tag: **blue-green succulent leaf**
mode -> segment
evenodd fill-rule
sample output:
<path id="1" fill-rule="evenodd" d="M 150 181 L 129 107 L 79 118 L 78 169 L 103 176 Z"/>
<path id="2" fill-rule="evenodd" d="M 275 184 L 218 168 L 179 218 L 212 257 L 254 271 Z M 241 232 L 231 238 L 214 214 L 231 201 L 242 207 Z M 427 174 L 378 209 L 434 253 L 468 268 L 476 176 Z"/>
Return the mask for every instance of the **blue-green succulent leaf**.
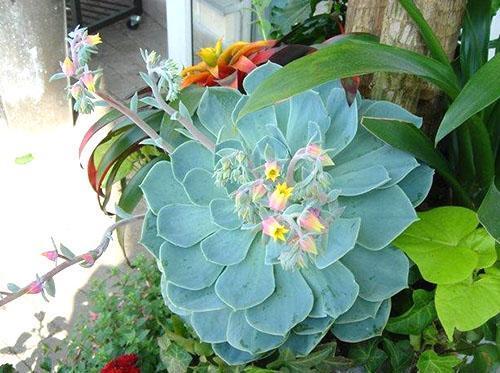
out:
<path id="1" fill-rule="evenodd" d="M 343 89 L 342 85 L 340 80 L 333 80 L 326 83 L 320 85 L 312 89 L 315 91 L 319 93 L 326 107 L 328 100 L 329 97 L 332 90 L 339 89 Z"/>
<path id="2" fill-rule="evenodd" d="M 170 162 L 162 161 L 153 166 L 141 184 L 141 188 L 149 208 L 156 214 L 158 214 L 159 210 L 167 204 L 178 203 L 188 203 L 189 200 L 181 184 L 175 179 Z"/>
<path id="3" fill-rule="evenodd" d="M 141 244 L 157 259 L 159 258 L 159 253 L 160 247 L 165 240 L 158 236 L 157 225 L 157 216 L 153 214 L 152 210 L 148 210 L 145 216 L 142 228 L 141 238 L 139 242 Z"/>
<path id="4" fill-rule="evenodd" d="M 366 168 L 350 171 L 346 167 L 345 169 L 333 167 L 329 172 L 332 177 L 332 182 L 331 184 L 332 188 L 340 190 L 340 195 L 347 196 L 355 196 L 363 194 L 385 184 L 391 180 L 388 173 L 384 167 L 380 165 L 374 165 Z"/>
<path id="5" fill-rule="evenodd" d="M 302 322 L 295 326 L 293 330 L 294 333 L 300 335 L 308 335 L 320 333 L 324 333 L 328 329 L 330 328 L 334 321 L 334 319 L 330 317 L 318 318 L 314 318 L 308 317 Z"/>
<path id="6" fill-rule="evenodd" d="M 358 235 L 361 223 L 361 219 L 359 218 L 348 219 L 338 218 L 329 226 L 327 243 L 325 251 L 319 253 L 315 261 L 316 266 L 321 269 L 325 268 L 335 262 L 343 256 L 349 251 L 354 248 Z"/>
<path id="7" fill-rule="evenodd" d="M 214 167 L 213 160 L 213 154 L 197 141 L 188 141 L 178 146 L 171 155 L 173 173 L 176 179 L 180 182 L 182 182 L 189 171 L 194 168 L 202 168 L 212 173 Z"/>
<path id="8" fill-rule="evenodd" d="M 290 158 L 288 148 L 279 140 L 274 137 L 268 136 L 264 136 L 257 144 L 252 154 L 252 159 L 255 166 L 259 166 L 265 163 L 265 153 L 266 147 L 270 147 L 273 151 L 275 155 L 276 159 L 284 160 Z"/>
<path id="9" fill-rule="evenodd" d="M 233 347 L 228 343 L 219 343 L 215 344 L 212 344 L 212 348 L 215 353 L 225 362 L 230 365 L 238 365 L 245 364 L 251 361 L 258 359 L 258 356 L 253 355 L 245 351 L 239 350 Z"/>
<path id="10" fill-rule="evenodd" d="M 414 124 L 417 128 L 421 127 L 423 121 L 421 117 L 416 116 L 403 108 L 391 102 L 385 101 L 363 100 L 360 106 L 359 111 L 359 117 L 369 117 L 389 119 L 395 119 Z"/>
<path id="11" fill-rule="evenodd" d="M 390 186 L 395 184 L 401 180 L 411 172 L 415 168 L 420 164 L 410 155 L 397 149 L 393 148 L 388 145 L 382 145 L 375 150 L 367 152 L 363 155 L 353 159 L 344 163 L 338 163 L 337 166 L 332 169 L 331 173 L 336 176 L 351 172 L 363 170 L 375 166 L 383 166 L 387 171 L 390 180 L 384 186 Z"/>
<path id="12" fill-rule="evenodd" d="M 413 206 L 415 207 L 421 204 L 424 200 L 429 192 L 432 185 L 433 178 L 434 174 L 434 170 L 428 166 L 423 164 L 413 170 L 402 180 L 397 184 L 404 192 L 410 200 Z"/>
<path id="13" fill-rule="evenodd" d="M 204 341 L 210 343 L 220 343 L 226 341 L 226 332 L 231 311 L 228 307 L 219 310 L 203 312 L 194 312 L 191 317 L 191 325 L 200 338 Z"/>
<path id="14" fill-rule="evenodd" d="M 171 312 L 172 312 L 182 317 L 189 317 L 190 319 L 191 312 L 181 308 L 175 306 L 170 300 L 167 295 L 167 286 L 168 282 L 167 282 L 165 274 L 162 274 L 160 282 L 160 288 L 163 299 L 165 304 Z"/>
<path id="15" fill-rule="evenodd" d="M 350 106 L 347 101 L 345 90 L 342 88 L 332 89 L 329 95 L 326 106 L 328 113 L 332 119 L 330 127 L 326 133 L 325 140 L 325 149 L 332 149 L 331 156 L 334 156 L 339 153 L 351 142 L 355 135 L 358 127 L 358 113 L 356 100 Z"/>
<path id="16" fill-rule="evenodd" d="M 214 290 L 214 286 L 210 286 L 199 290 L 190 290 L 179 287 L 168 281 L 167 286 L 167 298 L 177 307 L 188 311 L 199 312 L 203 312 L 223 309 L 227 306 L 219 299 Z"/>
<path id="17" fill-rule="evenodd" d="M 205 91 L 200 101 L 197 111 L 198 116 L 202 125 L 220 140 L 226 139 L 234 137 L 231 114 L 235 106 L 241 97 L 240 91 L 233 89 L 222 87 L 208 87 Z"/>
<path id="18" fill-rule="evenodd" d="M 348 218 L 361 217 L 361 225 L 357 242 L 361 245 L 372 250 L 379 250 L 386 246 L 409 226 L 413 222 L 417 220 L 417 216 L 410 201 L 402 190 L 397 186 L 393 186 L 388 188 L 374 190 L 362 195 L 353 197 L 339 197 L 339 204 L 346 207 L 342 216 Z"/>
<path id="19" fill-rule="evenodd" d="M 266 245 L 266 249 L 265 264 L 269 265 L 278 264 L 280 263 L 278 258 L 282 252 L 287 250 L 290 249 L 286 245 L 272 239 L 268 241 Z"/>
<path id="20" fill-rule="evenodd" d="M 341 263 L 337 261 L 321 271 L 311 266 L 300 270 L 313 292 L 315 301 L 313 310 L 310 314 L 311 317 L 322 317 L 329 316 L 336 318 L 348 310 L 354 303 L 359 293 L 359 287 L 355 280 L 355 278 L 351 271 Z"/>
<path id="21" fill-rule="evenodd" d="M 359 292 L 359 296 L 368 301 L 375 302 L 384 300 L 394 295 L 408 286 L 407 279 L 408 281 L 409 261 L 403 252 L 391 246 L 389 246 L 377 251 L 368 250 L 357 245 L 353 250 L 346 254 L 340 261 L 348 267 L 353 274 L 360 288 Z"/>
<path id="22" fill-rule="evenodd" d="M 294 153 L 299 149 L 307 145 L 309 140 L 308 133 L 308 126 L 304 124 L 312 121 L 318 124 L 322 131 L 322 134 L 326 132 L 330 124 L 330 118 L 327 113 L 326 109 L 318 93 L 311 91 L 307 91 L 291 98 L 290 105 L 290 111 L 286 134 L 287 143 L 290 148 L 292 153 Z"/>
<path id="23" fill-rule="evenodd" d="M 188 248 L 182 248 L 175 246 L 166 241 L 160 248 L 160 259 L 162 264 L 168 281 L 173 283 L 178 286 L 191 290 L 200 290 L 213 284 L 223 269 L 224 267 L 207 261 L 204 257 L 198 244 Z"/>
<path id="24" fill-rule="evenodd" d="M 326 331 L 322 333 L 303 335 L 299 335 L 293 332 L 290 335 L 285 343 L 281 347 L 281 349 L 288 349 L 292 351 L 296 356 L 303 357 L 308 355 L 316 346 L 321 340 L 326 333 Z"/>
<path id="25" fill-rule="evenodd" d="M 340 324 L 356 322 L 364 320 L 368 318 L 374 318 L 383 301 L 371 302 L 367 301 L 360 297 L 358 297 L 353 305 L 347 312 L 343 314 L 337 319 L 335 321 L 336 324 Z"/>
<path id="26" fill-rule="evenodd" d="M 314 300 L 312 291 L 302 276 L 299 271 L 286 271 L 280 266 L 275 266 L 275 279 L 276 287 L 274 293 L 262 303 L 246 310 L 246 317 L 249 324 L 258 330 L 265 333 L 282 336 L 286 335 L 291 328 L 305 319 L 309 314 L 312 309 Z"/>
<path id="27" fill-rule="evenodd" d="M 275 286 L 275 282 L 273 270 L 273 266 L 269 266 L 264 264 L 265 253 L 265 249 L 261 239 L 258 236 L 253 242 L 245 259 L 240 263 L 227 267 L 218 279 L 215 286 L 216 293 L 223 301 L 235 310 L 242 310 L 260 304 L 274 292 Z"/>
<path id="28" fill-rule="evenodd" d="M 274 349 L 281 345 L 284 341 L 286 337 L 262 333 L 251 326 L 247 321 L 245 315 L 245 311 L 236 311 L 231 314 L 227 331 L 227 341 L 234 347 L 240 350 L 249 352 L 255 355 L 261 353 Z"/>
<path id="29" fill-rule="evenodd" d="M 248 147 L 248 148 L 252 149 L 257 145 L 258 141 L 268 134 L 268 125 L 277 126 L 277 121 L 274 107 L 268 107 L 252 113 L 250 113 L 241 118 L 236 122 L 236 126 L 241 136 Z M 234 122 L 238 115 L 239 111 L 243 106 L 247 99 L 247 96 L 243 96 L 238 103 L 233 112 L 232 117 Z"/>
<path id="30" fill-rule="evenodd" d="M 191 202 L 197 205 L 208 206 L 213 199 L 218 198 L 227 198 L 227 194 L 225 190 L 216 186 L 214 183 L 213 174 L 205 169 L 199 168 L 192 168 L 186 175 L 183 182 L 183 185 L 188 196 Z"/>
<path id="31" fill-rule="evenodd" d="M 214 263 L 228 266 L 240 263 L 246 257 L 251 244 L 253 241 L 257 232 L 254 230 L 233 230 L 221 229 L 205 239 L 201 242 L 201 248 L 203 253 L 208 260 Z"/>
<path id="32" fill-rule="evenodd" d="M 391 306 L 391 302 L 389 298 L 383 302 L 374 318 L 368 318 L 358 322 L 342 324 L 335 324 L 332 329 L 333 334 L 342 341 L 351 343 L 355 343 L 366 340 L 373 337 L 381 335 L 389 317 Z"/>
<path id="33" fill-rule="evenodd" d="M 163 207 L 160 211 L 158 217 L 158 233 L 161 237 L 175 245 L 182 247 L 191 247 L 218 229 L 212 222 L 209 207 L 198 206 L 186 204 L 173 204 Z"/>
<path id="34" fill-rule="evenodd" d="M 282 68 L 281 66 L 269 61 L 264 64 L 256 68 L 246 76 L 243 82 L 243 88 L 247 94 L 251 94 L 260 83 L 268 77 L 278 70 Z"/>
<path id="35" fill-rule="evenodd" d="M 242 223 L 237 214 L 235 210 L 234 202 L 227 198 L 222 199 L 215 199 L 210 202 L 210 215 L 214 223 L 219 227 L 230 230 L 236 229 L 241 227 Z"/>

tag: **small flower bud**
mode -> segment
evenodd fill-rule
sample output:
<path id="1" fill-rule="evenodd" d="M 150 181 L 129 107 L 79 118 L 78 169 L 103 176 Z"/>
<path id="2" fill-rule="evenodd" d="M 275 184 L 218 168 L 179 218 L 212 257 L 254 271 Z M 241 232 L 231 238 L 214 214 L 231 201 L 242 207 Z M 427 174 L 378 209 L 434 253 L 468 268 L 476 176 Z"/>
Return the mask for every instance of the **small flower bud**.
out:
<path id="1" fill-rule="evenodd" d="M 46 257 L 48 260 L 52 261 L 56 261 L 59 256 L 58 252 L 55 250 L 50 250 L 52 251 L 48 251 L 41 253 L 41 255 Z"/>
<path id="2" fill-rule="evenodd" d="M 68 77 L 70 77 L 74 75 L 76 71 L 76 68 L 74 64 L 70 58 L 68 57 L 66 57 L 63 63 L 61 63 L 62 72 Z"/>
<path id="3" fill-rule="evenodd" d="M 42 292 L 43 288 L 43 283 L 39 280 L 34 280 L 29 286 L 29 288 L 27 292 L 29 294 L 37 294 Z"/>
<path id="4" fill-rule="evenodd" d="M 92 35 L 88 35 L 85 40 L 86 44 L 92 46 L 98 45 L 98 44 L 102 43 L 102 40 L 99 34 L 99 33 Z"/>

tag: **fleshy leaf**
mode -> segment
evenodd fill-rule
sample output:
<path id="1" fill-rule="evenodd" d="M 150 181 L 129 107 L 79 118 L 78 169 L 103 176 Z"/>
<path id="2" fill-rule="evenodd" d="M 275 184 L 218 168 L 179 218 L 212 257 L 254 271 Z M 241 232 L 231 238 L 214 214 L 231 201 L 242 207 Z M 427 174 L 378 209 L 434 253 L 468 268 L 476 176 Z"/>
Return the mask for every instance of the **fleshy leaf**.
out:
<path id="1" fill-rule="evenodd" d="M 222 228 L 230 230 L 236 229 L 240 227 L 242 223 L 237 214 L 235 210 L 235 206 L 233 201 L 227 198 L 222 199 L 218 198 L 220 199 L 215 199 L 210 202 L 210 214 L 211 218 L 216 225 Z"/>
<path id="2" fill-rule="evenodd" d="M 358 113 L 356 100 L 352 105 L 348 104 L 345 91 L 343 88 L 337 88 L 332 90 L 331 89 L 326 105 L 327 111 L 332 119 L 330 127 L 326 133 L 325 138 L 325 148 L 334 150 L 329 155 L 334 156 L 342 151 L 352 140 L 356 133 L 358 125 Z"/>
<path id="3" fill-rule="evenodd" d="M 359 110 L 360 117 L 384 118 L 385 119 L 395 119 L 406 122 L 414 124 L 419 129 L 422 125 L 423 121 L 421 117 L 416 116 L 400 106 L 391 102 L 387 101 L 363 100 Z"/>
<path id="4" fill-rule="evenodd" d="M 174 204 L 163 207 L 160 211 L 158 217 L 158 234 L 163 238 L 175 245 L 182 247 L 190 247 L 201 241 L 204 238 L 217 230 L 217 228 L 211 221 L 209 208 L 205 207 L 185 204 Z"/>
<path id="5" fill-rule="evenodd" d="M 258 236 L 253 242 L 245 259 L 241 262 L 232 266 L 227 267 L 218 279 L 215 288 L 217 295 L 227 304 L 235 310 L 245 309 L 260 304 L 274 292 L 275 287 L 275 283 L 273 271 L 273 266 L 264 265 L 265 250 L 261 239 Z"/>
<path id="6" fill-rule="evenodd" d="M 181 184 L 175 179 L 170 162 L 162 161 L 152 167 L 143 181 L 140 186 L 143 191 L 144 196 L 149 207 L 156 215 L 161 208 L 169 204 L 176 203 L 186 203 L 189 201 Z"/>
<path id="7" fill-rule="evenodd" d="M 292 332 L 284 344 L 282 345 L 282 349 L 290 349 L 296 356 L 303 357 L 309 355 L 311 352 L 318 344 L 326 333 L 326 331 L 322 333 L 311 334 L 307 335 L 300 335 Z"/>
<path id="8" fill-rule="evenodd" d="M 160 248 L 160 258 L 167 280 L 178 286 L 191 290 L 200 290 L 213 284 L 221 272 L 223 267 L 207 261 L 204 257 L 198 244 L 188 248 L 182 248 L 175 246 L 166 241 Z"/>
<path id="9" fill-rule="evenodd" d="M 216 198 L 223 198 L 228 196 L 224 189 L 218 187 L 214 184 L 214 180 L 211 172 L 201 168 L 192 168 L 186 175 L 183 182 L 183 186 L 190 201 L 194 204 L 204 206 L 208 206 L 211 201 Z"/>
<path id="10" fill-rule="evenodd" d="M 227 307 L 219 310 L 204 312 L 196 312 L 191 315 L 191 325 L 198 335 L 204 342 L 215 343 L 226 342 L 226 332 L 230 314 L 231 314 L 231 310 Z"/>
<path id="11" fill-rule="evenodd" d="M 231 115 L 235 106 L 241 97 L 241 95 L 238 90 L 222 87 L 208 87 L 205 91 L 200 101 L 197 113 L 201 123 L 215 136 L 218 136 L 222 129 L 225 134 L 221 138 L 230 138 L 230 135 L 233 130 Z"/>
<path id="12" fill-rule="evenodd" d="M 257 232 L 250 230 L 231 230 L 221 229 L 205 239 L 201 243 L 201 248 L 203 253 L 208 260 L 215 263 L 223 265 L 232 265 L 237 264 L 244 260 Z"/>
<path id="13" fill-rule="evenodd" d="M 258 67 L 248 74 L 245 78 L 243 82 L 243 87 L 247 94 L 251 94 L 260 83 L 269 76 L 278 70 L 282 68 L 280 65 L 270 62 L 266 62 L 266 63 Z"/>
<path id="14" fill-rule="evenodd" d="M 324 317 L 328 315 L 334 318 L 338 317 L 345 312 L 354 304 L 359 292 L 359 287 L 354 278 L 354 276 L 341 262 L 336 262 L 322 270 L 311 267 L 301 269 L 301 272 L 313 292 L 315 301 L 313 309 L 309 316 L 320 317 Z"/>
<path id="15" fill-rule="evenodd" d="M 341 261 L 353 274 L 360 288 L 359 292 L 359 296 L 366 300 L 373 302 L 381 301 L 394 295 L 408 286 L 407 282 L 409 267 L 409 262 L 405 255 L 400 251 L 390 246 L 378 251 L 371 251 L 359 246 L 357 246 L 344 256 Z M 372 263 L 377 263 L 376 267 Z"/>
<path id="16" fill-rule="evenodd" d="M 383 166 L 379 165 L 371 166 L 366 168 L 350 172 L 346 169 L 343 170 L 333 167 L 330 173 L 333 177 L 331 188 L 338 189 L 342 192 L 340 194 L 344 196 L 355 196 L 363 194 L 385 184 L 391 180 L 387 171 Z"/>
<path id="17" fill-rule="evenodd" d="M 212 344 L 212 347 L 215 353 L 225 362 L 230 365 L 239 365 L 244 364 L 256 359 L 257 357 L 245 351 L 238 350 L 227 343 L 218 343 L 216 344 Z"/>
<path id="18" fill-rule="evenodd" d="M 312 309 L 314 298 L 311 289 L 298 271 L 286 271 L 280 266 L 275 266 L 275 279 L 276 287 L 274 293 L 262 303 L 246 310 L 246 318 L 250 325 L 262 332 L 275 335 L 285 335 L 292 327 L 305 319 L 309 314 Z"/>
<path id="19" fill-rule="evenodd" d="M 164 239 L 158 236 L 157 229 L 157 216 L 153 214 L 149 209 L 145 216 L 142 228 L 141 238 L 139 243 L 143 245 L 154 257 L 159 258 L 159 253 L 161 245 L 164 243 Z"/>
<path id="20" fill-rule="evenodd" d="M 426 165 L 421 165 L 411 171 L 405 178 L 398 183 L 398 185 L 404 192 L 410 200 L 413 206 L 415 207 L 421 204 L 428 194 L 432 185 L 434 173 L 433 169 Z"/>
<path id="21" fill-rule="evenodd" d="M 247 321 L 245 317 L 245 311 L 236 311 L 231 314 L 227 334 L 227 339 L 230 344 L 237 349 L 249 352 L 255 355 L 261 353 L 266 352 L 275 348 L 282 344 L 285 339 L 284 337 L 263 333 L 252 327 Z"/>
<path id="22" fill-rule="evenodd" d="M 169 282 L 167 285 L 167 296 L 172 303 L 177 307 L 181 308 L 188 311 L 203 312 L 223 309 L 227 306 L 219 299 L 215 293 L 214 286 L 207 287 L 199 290 L 190 290 L 179 287 Z"/>
<path id="23" fill-rule="evenodd" d="M 353 305 L 347 312 L 343 314 L 337 319 L 335 321 L 336 324 L 340 324 L 356 322 L 364 320 L 368 318 L 374 318 L 383 301 L 371 302 L 367 301 L 360 297 L 358 297 Z"/>
<path id="24" fill-rule="evenodd" d="M 213 157 L 212 153 L 196 141 L 187 141 L 176 148 L 171 156 L 173 173 L 176 179 L 180 182 L 182 182 L 189 171 L 194 168 L 202 168 L 210 172 L 213 172 Z"/>
<path id="25" fill-rule="evenodd" d="M 390 313 L 391 305 L 390 299 L 388 299 L 383 302 L 374 318 L 368 318 L 358 322 L 342 324 L 335 324 L 332 331 L 335 336 L 342 341 L 352 343 L 359 342 L 382 334 L 383 329 L 388 319 Z"/>
<path id="26" fill-rule="evenodd" d="M 360 217 L 362 221 L 357 242 L 368 249 L 377 250 L 381 249 L 386 246 L 412 223 L 418 218 L 410 202 L 402 190 L 396 186 L 372 191 L 357 197 L 339 197 L 339 204 L 346 207 L 342 216 L 347 218 L 352 217 Z"/>
<path id="27" fill-rule="evenodd" d="M 325 252 L 320 252 L 316 259 L 315 263 L 318 268 L 322 269 L 327 267 L 338 260 L 348 252 L 354 248 L 360 227 L 361 219 L 357 218 L 351 219 L 346 219 L 338 218 L 329 227 L 327 244 Z"/>
<path id="28" fill-rule="evenodd" d="M 308 317 L 302 322 L 295 326 L 293 330 L 294 333 L 300 335 L 310 335 L 319 333 L 323 333 L 334 323 L 334 319 L 330 317 L 318 318 L 314 318 Z"/>
<path id="29" fill-rule="evenodd" d="M 310 121 L 316 122 L 325 134 L 330 124 L 330 118 L 327 113 L 324 105 L 318 93 L 311 91 L 307 91 L 291 98 L 290 105 L 290 111 L 286 134 L 287 143 L 293 155 L 298 149 L 306 146 L 308 142 L 308 127 L 304 124 Z"/>

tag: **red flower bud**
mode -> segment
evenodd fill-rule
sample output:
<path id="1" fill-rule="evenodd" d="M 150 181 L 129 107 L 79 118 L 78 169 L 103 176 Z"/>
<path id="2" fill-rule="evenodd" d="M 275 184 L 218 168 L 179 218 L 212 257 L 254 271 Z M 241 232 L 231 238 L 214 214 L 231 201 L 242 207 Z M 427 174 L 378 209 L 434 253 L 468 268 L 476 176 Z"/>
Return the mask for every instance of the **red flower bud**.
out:
<path id="1" fill-rule="evenodd" d="M 35 280 L 37 281 L 33 281 L 29 286 L 29 288 L 27 292 L 29 294 L 37 294 L 42 292 L 43 288 L 43 283 L 39 280 Z"/>

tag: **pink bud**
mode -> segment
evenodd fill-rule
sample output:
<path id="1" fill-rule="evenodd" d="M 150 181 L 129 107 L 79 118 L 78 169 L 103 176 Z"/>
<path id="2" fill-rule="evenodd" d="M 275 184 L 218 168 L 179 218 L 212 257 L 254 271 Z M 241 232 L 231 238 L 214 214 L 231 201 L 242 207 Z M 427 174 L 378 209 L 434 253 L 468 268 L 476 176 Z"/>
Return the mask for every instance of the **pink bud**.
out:
<path id="1" fill-rule="evenodd" d="M 303 237 L 299 239 L 299 244 L 302 250 L 313 254 L 317 254 L 317 250 L 315 241 L 313 237 L 309 236 L 303 236 Z"/>
<path id="2" fill-rule="evenodd" d="M 267 191 L 262 179 L 260 179 L 254 184 L 253 184 L 251 192 L 252 196 L 252 200 L 253 202 L 257 201 L 263 197 L 267 192 Z"/>
<path id="3" fill-rule="evenodd" d="M 90 266 L 92 266 L 95 262 L 95 260 L 91 253 L 84 253 L 86 254 L 82 254 L 82 258 L 84 259 L 84 263 L 81 263 Z"/>
<path id="4" fill-rule="evenodd" d="M 84 84 L 87 89 L 91 92 L 95 92 L 95 80 L 93 74 L 89 72 L 86 72 L 81 78 L 81 80 Z"/>
<path id="5" fill-rule="evenodd" d="M 96 321 L 98 319 L 99 315 L 100 314 L 90 311 L 89 313 L 89 317 L 91 321 Z"/>
<path id="6" fill-rule="evenodd" d="M 80 85 L 80 83 L 76 83 L 71 87 L 70 92 L 72 96 L 74 99 L 78 99 L 81 96 L 82 92 L 82 88 Z"/>
<path id="7" fill-rule="evenodd" d="M 27 292 L 29 294 L 36 294 L 41 293 L 43 288 L 43 284 L 41 281 L 37 280 L 35 281 L 33 281 L 29 286 L 29 288 Z"/>
<path id="8" fill-rule="evenodd" d="M 306 148 L 306 154 L 307 154 L 315 158 L 316 158 L 320 159 L 323 166 L 330 166 L 334 164 L 332 160 L 322 149 L 319 145 L 315 144 L 308 144 Z"/>
<path id="9" fill-rule="evenodd" d="M 76 71 L 76 68 L 74 64 L 70 58 L 68 57 L 67 56 L 61 65 L 61 66 L 63 73 L 68 77 L 70 77 L 74 75 Z"/>
<path id="10" fill-rule="evenodd" d="M 52 261 L 56 261 L 59 256 L 58 252 L 55 250 L 50 250 L 52 251 L 48 251 L 41 253 L 41 255 L 46 257 L 48 260 Z"/>
<path id="11" fill-rule="evenodd" d="M 312 232 L 323 233 L 326 228 L 323 224 L 319 218 L 319 210 L 311 208 L 299 217 L 298 222 L 300 227 Z"/>

